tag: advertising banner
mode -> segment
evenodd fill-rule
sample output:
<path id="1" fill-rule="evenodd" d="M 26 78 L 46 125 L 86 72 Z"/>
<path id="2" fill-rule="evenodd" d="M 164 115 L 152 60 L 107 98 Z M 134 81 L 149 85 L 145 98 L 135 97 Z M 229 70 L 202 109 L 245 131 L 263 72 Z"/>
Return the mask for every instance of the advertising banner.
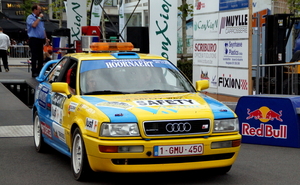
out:
<path id="1" fill-rule="evenodd" d="M 220 13 L 219 16 L 219 21 L 220 19 L 219 26 L 219 39 L 223 39 L 232 38 L 239 39 L 248 38 L 249 36 L 249 23 L 250 25 L 249 18 L 249 10 L 239 10 L 241 11 L 224 12 Z"/>
<path id="2" fill-rule="evenodd" d="M 219 3 L 219 11 L 230 10 L 245 8 L 247 8 L 249 4 L 249 0 L 220 0 Z"/>
<path id="3" fill-rule="evenodd" d="M 217 92 L 218 83 L 217 80 L 218 80 L 217 75 L 218 69 L 217 67 L 201 66 L 194 66 L 197 72 L 196 71 L 197 75 L 198 76 L 194 76 L 197 78 L 196 81 L 199 80 L 208 80 L 209 82 L 209 92 Z"/>
<path id="4" fill-rule="evenodd" d="M 217 5 L 219 2 L 219 0 L 195 0 L 194 9 L 194 15 L 201 13 L 219 12 L 217 11 L 219 11 L 219 7 Z"/>
<path id="5" fill-rule="evenodd" d="M 218 39 L 219 33 L 219 20 L 218 13 L 213 13 L 211 14 L 207 14 L 195 15 L 194 18 L 194 39 Z"/>
<path id="6" fill-rule="evenodd" d="M 248 95 L 249 82 L 248 79 L 248 69 L 228 68 L 218 67 L 218 91 L 223 93 L 225 94 L 229 94 L 235 96 L 243 96 Z"/>
<path id="7" fill-rule="evenodd" d="M 203 40 L 201 41 L 194 41 L 194 48 L 193 61 L 194 65 L 211 65 L 216 66 L 218 65 L 218 61 L 219 55 L 218 57 L 219 47 L 218 40 L 212 41 L 207 41 Z"/>
<path id="8" fill-rule="evenodd" d="M 230 67 L 237 67 L 248 68 L 248 40 L 220 40 L 219 43 L 219 66 Z"/>
<path id="9" fill-rule="evenodd" d="M 87 17 L 86 19 L 87 11 L 87 1 L 77 0 L 68 0 L 67 3 L 68 10 L 67 13 L 67 26 L 70 30 L 71 37 L 70 39 L 72 44 L 75 40 L 81 40 L 81 27 L 83 26 L 87 26 Z"/>
<path id="10" fill-rule="evenodd" d="M 299 126 L 299 121 L 297 109 L 299 109 L 299 104 L 300 100 L 299 97 L 293 96 L 276 95 L 272 96 L 260 95 L 254 96 L 245 96 L 240 98 L 237 105 L 236 109 L 236 113 L 239 118 L 240 128 L 240 132 L 242 136 L 242 142 L 245 143 L 269 145 L 292 147 L 300 147 Z"/>
<path id="11" fill-rule="evenodd" d="M 119 33 L 121 34 L 122 38 L 125 38 L 125 28 L 124 30 L 125 24 L 125 1 L 123 0 L 119 0 L 118 4 L 119 18 Z"/>
<path id="12" fill-rule="evenodd" d="M 149 34 L 150 53 L 153 54 L 159 55 L 169 60 L 177 66 L 177 30 L 174 30 L 174 28 L 177 28 L 177 16 L 178 8 L 177 10 L 178 5 L 177 1 L 169 0 L 161 0 L 151 1 L 149 0 L 150 17 Z"/>
<path id="13" fill-rule="evenodd" d="M 102 8 L 104 4 L 104 0 L 93 0 L 91 8 L 91 17 L 90 26 L 100 26 L 101 22 L 101 21 L 102 11 L 103 13 L 101 6 Z"/>

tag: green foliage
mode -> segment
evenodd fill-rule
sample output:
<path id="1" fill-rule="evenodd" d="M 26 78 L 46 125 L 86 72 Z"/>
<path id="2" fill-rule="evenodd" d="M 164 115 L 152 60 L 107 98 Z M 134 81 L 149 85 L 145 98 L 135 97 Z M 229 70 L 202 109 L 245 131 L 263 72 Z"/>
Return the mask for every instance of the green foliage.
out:
<path id="1" fill-rule="evenodd" d="M 192 80 L 193 76 L 193 62 L 192 60 L 188 60 L 185 62 L 181 60 L 178 60 L 177 62 L 177 66 L 188 78 L 192 83 L 193 78 Z"/>
<path id="2" fill-rule="evenodd" d="M 299 15 L 300 7 L 300 0 L 287 0 L 288 6 L 291 12 L 295 14 L 298 18 Z"/>
<path id="3" fill-rule="evenodd" d="M 20 4 L 21 9 L 23 9 L 25 11 L 24 20 L 26 20 L 27 16 L 31 14 L 32 12 L 31 8 L 34 4 L 38 4 L 39 2 L 39 0 L 24 0 L 23 3 Z"/>
<path id="4" fill-rule="evenodd" d="M 182 13 L 182 15 L 180 16 L 186 17 L 190 15 L 191 16 L 193 16 L 193 8 L 194 8 L 192 4 L 188 4 L 183 2 L 181 6 L 178 7 L 178 11 L 179 9 Z"/>

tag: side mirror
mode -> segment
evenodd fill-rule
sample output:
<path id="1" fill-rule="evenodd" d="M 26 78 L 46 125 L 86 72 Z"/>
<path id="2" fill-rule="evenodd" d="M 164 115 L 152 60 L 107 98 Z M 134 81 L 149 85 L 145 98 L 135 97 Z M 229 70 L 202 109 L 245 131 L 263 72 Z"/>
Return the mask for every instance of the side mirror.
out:
<path id="1" fill-rule="evenodd" d="M 53 82 L 51 86 L 52 86 L 52 92 L 62 93 L 66 94 L 69 99 L 71 96 L 72 96 L 70 92 L 68 87 L 68 83 L 62 82 Z"/>
<path id="2" fill-rule="evenodd" d="M 46 70 L 49 68 L 54 64 L 55 64 L 60 60 L 50 60 L 52 61 L 48 61 L 43 67 L 40 72 L 39 76 L 37 77 L 36 78 L 37 81 L 40 82 L 44 81 L 49 72 Z"/>
<path id="3" fill-rule="evenodd" d="M 210 88 L 209 87 L 209 81 L 207 80 L 198 80 L 200 81 L 196 81 L 196 90 L 199 91 L 206 89 Z"/>

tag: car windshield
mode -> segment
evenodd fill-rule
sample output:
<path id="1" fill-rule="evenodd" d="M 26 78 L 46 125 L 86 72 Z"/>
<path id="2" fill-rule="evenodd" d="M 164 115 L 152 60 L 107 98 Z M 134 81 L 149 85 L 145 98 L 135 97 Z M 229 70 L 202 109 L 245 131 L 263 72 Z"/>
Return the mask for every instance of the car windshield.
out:
<path id="1" fill-rule="evenodd" d="M 134 59 L 130 60 L 90 60 L 82 61 L 80 71 L 80 86 L 81 94 L 86 95 L 114 94 L 157 93 L 167 93 L 190 92 L 195 92 L 194 88 L 186 78 L 167 60 L 151 60 Z"/>

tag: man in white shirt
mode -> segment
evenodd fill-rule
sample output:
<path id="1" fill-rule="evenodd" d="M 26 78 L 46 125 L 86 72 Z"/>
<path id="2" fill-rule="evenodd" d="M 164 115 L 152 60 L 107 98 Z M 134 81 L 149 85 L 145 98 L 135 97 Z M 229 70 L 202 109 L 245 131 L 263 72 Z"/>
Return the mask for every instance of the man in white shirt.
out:
<path id="1" fill-rule="evenodd" d="M 9 36 L 3 33 L 3 29 L 4 28 L 0 27 L 0 58 L 2 58 L 3 64 L 4 67 L 6 72 L 10 71 L 9 70 L 8 66 L 7 51 L 10 45 L 10 40 Z M 2 72 L 1 65 L 0 67 L 0 72 Z"/>

